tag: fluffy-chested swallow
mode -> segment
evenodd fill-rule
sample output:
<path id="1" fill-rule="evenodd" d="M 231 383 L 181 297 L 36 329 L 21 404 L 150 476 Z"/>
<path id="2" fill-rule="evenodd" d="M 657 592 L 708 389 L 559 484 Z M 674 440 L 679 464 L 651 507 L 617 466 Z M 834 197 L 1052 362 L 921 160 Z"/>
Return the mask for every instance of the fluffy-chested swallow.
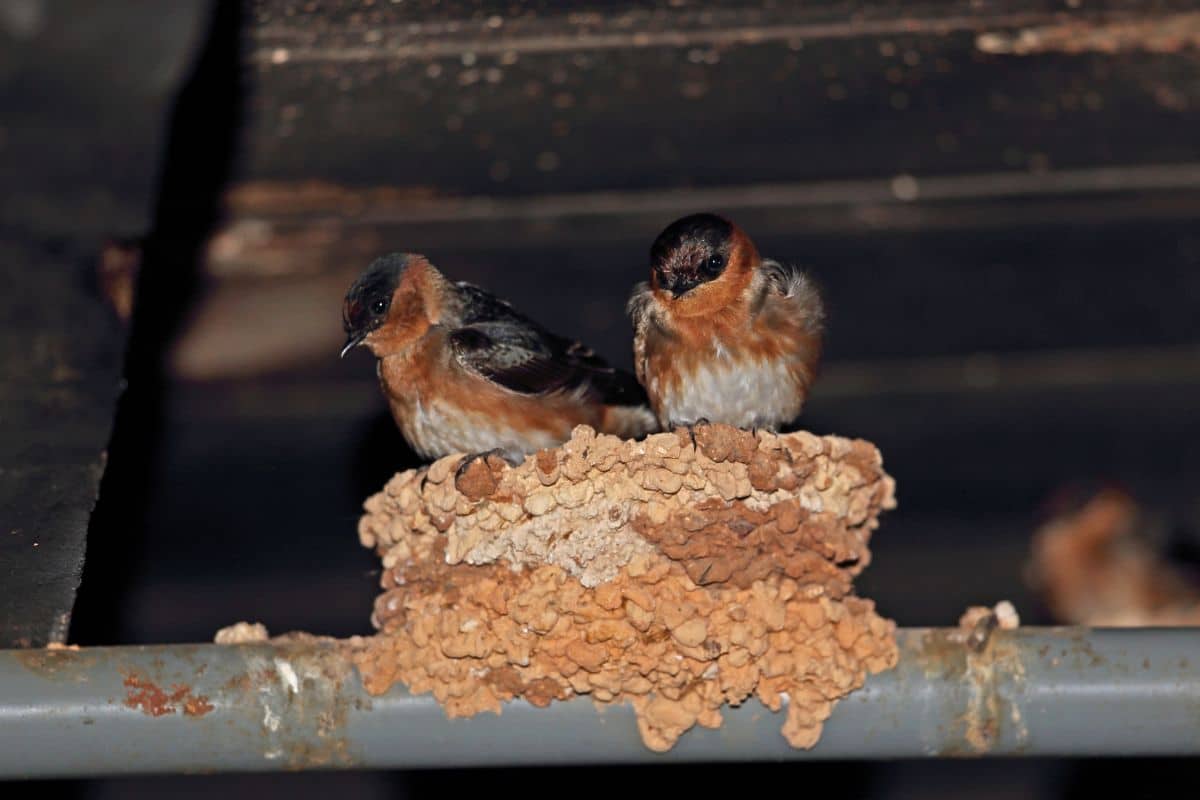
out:
<path id="1" fill-rule="evenodd" d="M 650 281 L 637 286 L 627 306 L 635 328 L 635 369 L 661 425 L 668 428 L 706 422 L 776 430 L 794 420 L 802 410 L 820 360 L 825 312 L 821 297 L 810 279 L 800 270 L 762 257 L 749 237 L 733 222 L 712 214 L 697 214 L 677 220 L 661 233 L 650 250 Z"/>
<path id="2" fill-rule="evenodd" d="M 625 437 L 638 437 L 657 427 L 644 392 L 632 375 L 612 367 L 583 344 L 550 333 L 491 293 L 465 282 L 451 282 L 422 255 L 394 254 L 375 260 L 353 284 L 344 301 L 343 320 L 348 339 L 342 355 L 357 345 L 366 345 L 378 359 L 377 372 L 395 422 L 415 452 L 428 460 L 459 452 L 475 455 L 497 450 L 510 461 L 566 441 L 577 424 Z"/>

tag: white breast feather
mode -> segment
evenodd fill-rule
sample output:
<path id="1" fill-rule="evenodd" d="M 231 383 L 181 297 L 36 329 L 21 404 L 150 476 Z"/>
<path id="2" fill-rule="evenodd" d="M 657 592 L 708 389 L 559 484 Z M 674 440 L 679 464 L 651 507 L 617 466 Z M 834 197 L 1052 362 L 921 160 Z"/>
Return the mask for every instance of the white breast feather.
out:
<path id="1" fill-rule="evenodd" d="M 554 447 L 560 442 L 547 431 L 530 429 L 521 433 L 509 427 L 498 425 L 494 420 L 465 413 L 460 409 L 446 409 L 439 402 L 425 403 L 417 399 L 406 436 L 421 457 L 434 458 L 457 452 L 472 454 L 498 449 L 514 453 L 527 453 L 538 449 Z"/>
<path id="2" fill-rule="evenodd" d="M 800 413 L 802 402 L 801 390 L 783 358 L 765 359 L 735 359 L 726 352 L 722 358 L 706 359 L 700 367 L 684 378 L 681 386 L 663 395 L 660 415 L 664 425 L 691 424 L 701 419 L 743 427 L 776 428 L 796 417 Z"/>

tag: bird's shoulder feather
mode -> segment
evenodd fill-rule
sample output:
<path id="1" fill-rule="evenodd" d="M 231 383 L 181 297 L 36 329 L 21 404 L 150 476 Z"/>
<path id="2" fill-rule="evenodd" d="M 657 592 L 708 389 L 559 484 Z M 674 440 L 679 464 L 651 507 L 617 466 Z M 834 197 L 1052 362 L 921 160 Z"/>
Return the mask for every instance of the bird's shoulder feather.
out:
<path id="1" fill-rule="evenodd" d="M 823 327 L 826 315 L 824 303 L 818 287 L 804 270 L 797 266 L 768 259 L 764 259 L 761 266 L 761 273 L 763 277 L 762 292 L 755 305 L 760 309 L 766 302 L 784 303 L 795 313 L 800 315 L 806 327 L 815 333 Z"/>
<path id="2" fill-rule="evenodd" d="M 449 334 L 449 341 L 456 360 L 465 368 L 508 390 L 527 395 L 539 395 L 560 392 L 577 392 L 590 400 L 617 405 L 632 405 L 644 402 L 644 393 L 632 375 L 613 367 L 584 344 L 551 333 L 504 301 L 471 284 L 461 283 L 455 285 L 460 297 L 461 314 L 457 325 Z"/>

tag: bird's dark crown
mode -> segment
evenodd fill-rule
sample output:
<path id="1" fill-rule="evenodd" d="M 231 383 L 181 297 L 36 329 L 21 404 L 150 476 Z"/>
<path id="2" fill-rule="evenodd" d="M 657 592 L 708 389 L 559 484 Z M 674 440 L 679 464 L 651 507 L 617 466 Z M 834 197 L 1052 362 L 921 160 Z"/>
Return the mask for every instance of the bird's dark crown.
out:
<path id="1" fill-rule="evenodd" d="M 376 259 L 351 286 L 345 298 L 343 309 L 343 323 L 345 332 L 350 335 L 364 335 L 380 327 L 387 317 L 393 295 L 409 262 L 408 254 L 395 253 Z"/>
<path id="2" fill-rule="evenodd" d="M 719 277 L 727 266 L 732 247 L 733 223 L 709 212 L 687 216 L 674 222 L 657 237 L 650 251 L 651 268 L 658 286 L 678 296 L 701 284 Z"/>

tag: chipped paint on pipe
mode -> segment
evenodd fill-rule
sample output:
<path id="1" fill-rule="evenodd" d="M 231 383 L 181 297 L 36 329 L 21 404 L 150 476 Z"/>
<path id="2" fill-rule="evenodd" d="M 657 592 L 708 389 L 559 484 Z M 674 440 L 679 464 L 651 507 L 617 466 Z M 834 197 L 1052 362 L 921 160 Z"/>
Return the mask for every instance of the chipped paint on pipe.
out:
<path id="1" fill-rule="evenodd" d="M 79 650 L 0 651 L 0 777 L 48 777 L 210 771 L 262 771 L 325 768 L 425 768 L 429 767 L 1007 755 L 1194 755 L 1200 752 L 1200 637 L 1192 629 L 1062 629 L 999 630 L 973 643 L 958 630 L 910 629 L 900 632 L 901 658 L 897 669 L 870 678 L 864 688 L 838 704 L 818 745 L 810 751 L 789 749 L 772 714 L 755 702 L 727 711 L 720 730 L 692 729 L 669 754 L 655 754 L 640 743 L 631 709 L 617 706 L 600 712 L 585 698 L 539 710 L 522 702 L 508 705 L 502 714 L 448 721 L 433 698 L 394 690 L 379 698 L 365 694 L 343 645 L 324 641 L 280 645 L 120 647 Z"/>

